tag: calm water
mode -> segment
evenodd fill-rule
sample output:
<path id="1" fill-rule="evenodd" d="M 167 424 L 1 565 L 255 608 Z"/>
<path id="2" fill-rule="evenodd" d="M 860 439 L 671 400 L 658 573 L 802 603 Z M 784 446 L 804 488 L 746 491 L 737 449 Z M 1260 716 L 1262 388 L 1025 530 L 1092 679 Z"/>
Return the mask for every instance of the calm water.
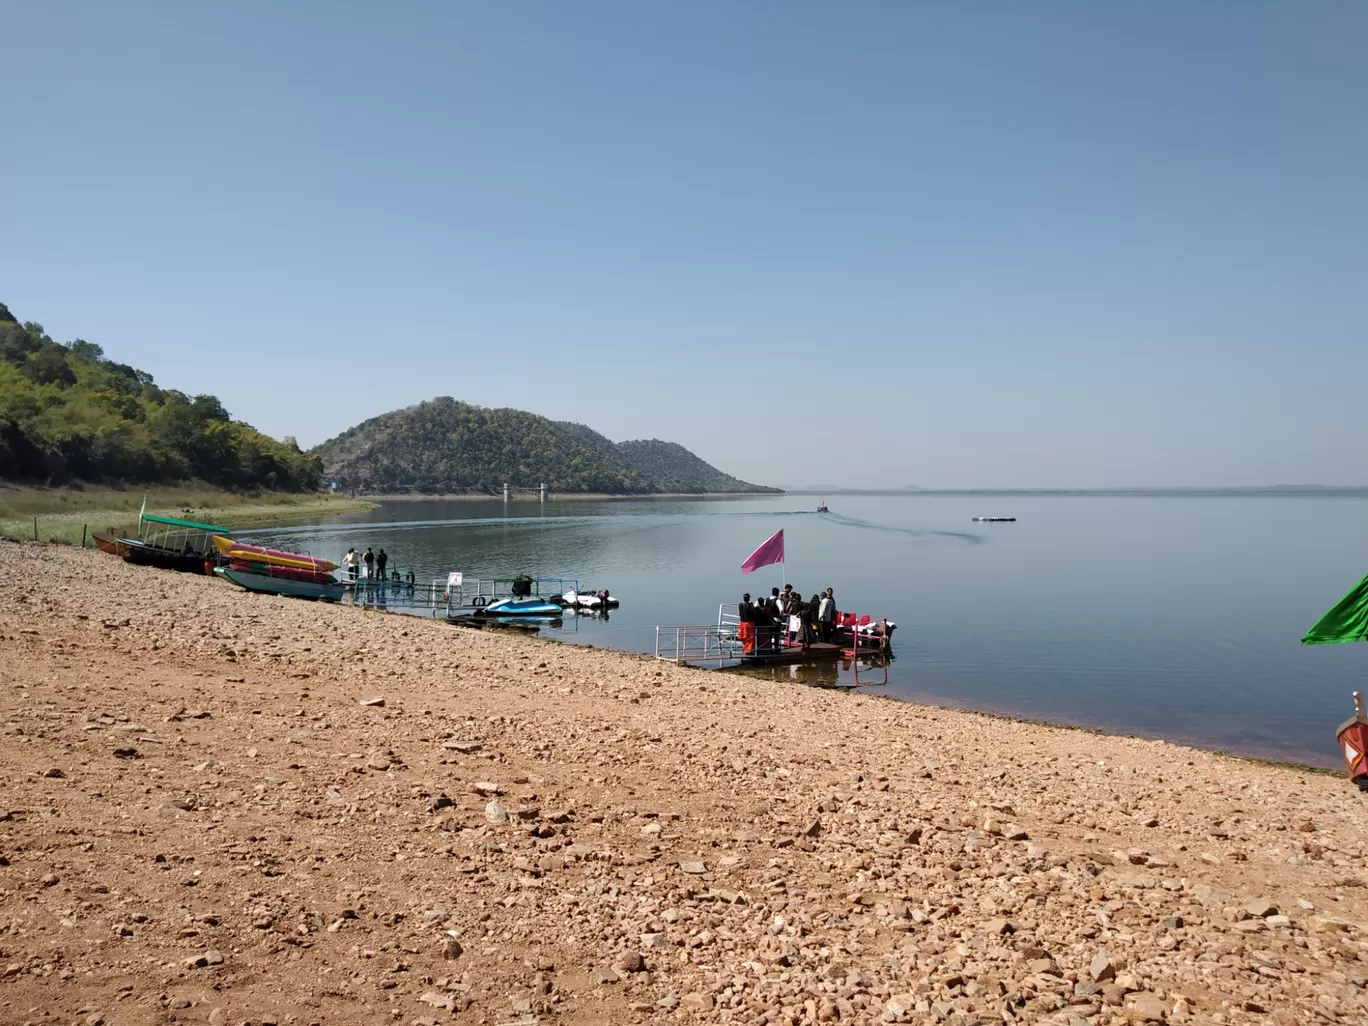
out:
<path id="1" fill-rule="evenodd" d="M 841 608 L 887 616 L 898 624 L 887 684 L 864 688 L 944 704 L 1173 739 L 1209 747 L 1338 767 L 1333 729 L 1352 714 L 1351 691 L 1368 683 L 1368 645 L 1300 648 L 1302 633 L 1368 570 L 1368 498 L 1310 498 L 833 496 L 827 516 L 814 514 L 815 497 L 783 496 L 730 501 L 534 502 L 403 502 L 318 526 L 261 532 L 255 539 L 339 559 L 349 546 L 388 550 L 391 568 L 413 568 L 420 582 L 460 569 L 471 577 L 558 576 L 577 578 L 584 590 L 606 587 L 623 602 L 607 622 L 571 617 L 557 638 L 649 653 L 656 625 L 715 623 L 719 604 L 781 584 L 782 573 L 805 594 L 831 586 Z M 743 576 L 738 565 L 755 546 L 781 527 L 786 531 L 788 563 Z M 1016 524 L 973 524 L 973 515 L 1016 515 Z M 785 667 L 774 674 L 804 679 L 838 674 Z"/>

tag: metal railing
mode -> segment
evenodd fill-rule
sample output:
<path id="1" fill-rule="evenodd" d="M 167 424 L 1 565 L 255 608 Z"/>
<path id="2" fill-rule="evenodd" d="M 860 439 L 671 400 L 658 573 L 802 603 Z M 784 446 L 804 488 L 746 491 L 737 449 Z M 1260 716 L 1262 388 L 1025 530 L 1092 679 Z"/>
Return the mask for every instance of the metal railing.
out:
<path id="1" fill-rule="evenodd" d="M 742 655 L 741 645 L 734 632 L 729 634 L 726 629 L 713 625 L 685 625 L 681 626 L 656 626 L 655 659 L 677 662 L 718 662 L 739 660 Z"/>

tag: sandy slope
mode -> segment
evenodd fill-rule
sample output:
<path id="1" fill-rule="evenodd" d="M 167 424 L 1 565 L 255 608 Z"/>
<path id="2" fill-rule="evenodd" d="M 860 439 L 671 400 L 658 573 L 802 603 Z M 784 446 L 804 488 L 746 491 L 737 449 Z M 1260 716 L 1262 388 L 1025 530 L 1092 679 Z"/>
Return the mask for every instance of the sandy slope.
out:
<path id="1" fill-rule="evenodd" d="M 1251 764 L 1149 741 L 1104 737 L 656 664 L 633 656 L 471 633 L 436 623 L 237 592 L 224 582 L 130 567 L 100 553 L 0 543 L 0 607 L 0 1023 L 236 1023 L 817 1021 L 990 1022 L 1368 1022 L 1368 811 L 1344 779 Z"/>

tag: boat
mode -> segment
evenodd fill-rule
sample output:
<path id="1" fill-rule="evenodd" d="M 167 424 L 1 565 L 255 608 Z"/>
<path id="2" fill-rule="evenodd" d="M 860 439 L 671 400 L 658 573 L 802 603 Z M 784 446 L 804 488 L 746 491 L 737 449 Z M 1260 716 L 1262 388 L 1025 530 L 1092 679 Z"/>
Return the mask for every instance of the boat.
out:
<path id="1" fill-rule="evenodd" d="M 572 589 L 560 596 L 561 601 L 565 607 L 570 608 L 594 610 L 619 608 L 620 603 L 619 599 L 610 595 L 606 589 L 600 592 L 578 593 Z"/>
<path id="2" fill-rule="evenodd" d="M 97 548 L 102 551 L 122 557 L 125 553 L 126 547 L 115 534 L 100 532 L 92 535 L 92 539 Z"/>
<path id="3" fill-rule="evenodd" d="M 990 523 L 995 522 L 1015 522 L 1017 517 L 973 517 L 971 521 L 976 522 Z"/>
<path id="4" fill-rule="evenodd" d="M 516 598 L 509 597 L 495 600 L 478 609 L 475 615 L 487 617 L 538 617 L 559 618 L 563 612 L 563 607 L 557 603 L 536 597 Z"/>
<path id="5" fill-rule="evenodd" d="M 199 574 L 204 574 L 223 561 L 210 540 L 216 535 L 227 535 L 228 530 L 220 526 L 142 513 L 139 522 L 139 538 L 117 538 L 123 559 L 133 564 Z"/>
<path id="6" fill-rule="evenodd" d="M 1353 695 L 1355 706 L 1355 716 L 1341 725 L 1337 733 L 1337 737 L 1350 779 L 1363 791 L 1368 791 L 1368 714 L 1365 709 L 1362 692 L 1355 691 Z"/>
<path id="7" fill-rule="evenodd" d="M 219 553 L 226 557 L 239 559 L 243 561 L 306 570 L 328 572 L 338 569 L 338 564 L 322 558 L 300 553 L 288 552 L 277 549 L 253 545 L 224 536 L 214 536 L 212 540 Z"/>
<path id="8" fill-rule="evenodd" d="M 228 564 L 229 568 L 240 572 L 261 574 L 290 580 L 323 584 L 332 583 L 337 580 L 330 572 L 324 571 L 299 569 L 294 567 L 281 566 L 244 560 L 234 557 Z"/>
<path id="9" fill-rule="evenodd" d="M 300 580 L 272 573 L 255 572 L 220 566 L 215 569 L 215 573 L 243 588 L 254 592 L 335 602 L 341 599 L 346 589 L 344 584 L 334 579 L 328 583 Z"/>
<path id="10" fill-rule="evenodd" d="M 887 650 L 891 648 L 891 637 L 897 626 L 895 622 L 882 618 L 873 618 L 870 614 L 838 613 L 834 628 L 834 636 L 843 645 L 862 651 L 867 650 Z"/>
<path id="11" fill-rule="evenodd" d="M 827 505 L 824 500 L 819 504 L 816 510 L 817 513 L 828 513 L 829 509 Z"/>

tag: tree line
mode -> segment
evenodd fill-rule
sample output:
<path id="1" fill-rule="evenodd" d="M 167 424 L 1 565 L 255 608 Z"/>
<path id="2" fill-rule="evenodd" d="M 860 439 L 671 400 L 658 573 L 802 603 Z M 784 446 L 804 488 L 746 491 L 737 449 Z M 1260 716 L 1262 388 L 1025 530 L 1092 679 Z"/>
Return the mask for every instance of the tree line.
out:
<path id="1" fill-rule="evenodd" d="M 230 489 L 261 488 L 295 491 L 316 490 L 322 478 L 322 462 L 317 456 L 302 452 L 291 437 L 280 442 L 231 417 L 216 396 L 187 394 L 157 385 L 149 373 L 106 358 L 101 347 L 81 339 L 64 344 L 55 342 L 36 321 L 21 322 L 0 302 L 0 480 L 58 485 L 72 482 L 150 484 L 196 480 Z"/>

